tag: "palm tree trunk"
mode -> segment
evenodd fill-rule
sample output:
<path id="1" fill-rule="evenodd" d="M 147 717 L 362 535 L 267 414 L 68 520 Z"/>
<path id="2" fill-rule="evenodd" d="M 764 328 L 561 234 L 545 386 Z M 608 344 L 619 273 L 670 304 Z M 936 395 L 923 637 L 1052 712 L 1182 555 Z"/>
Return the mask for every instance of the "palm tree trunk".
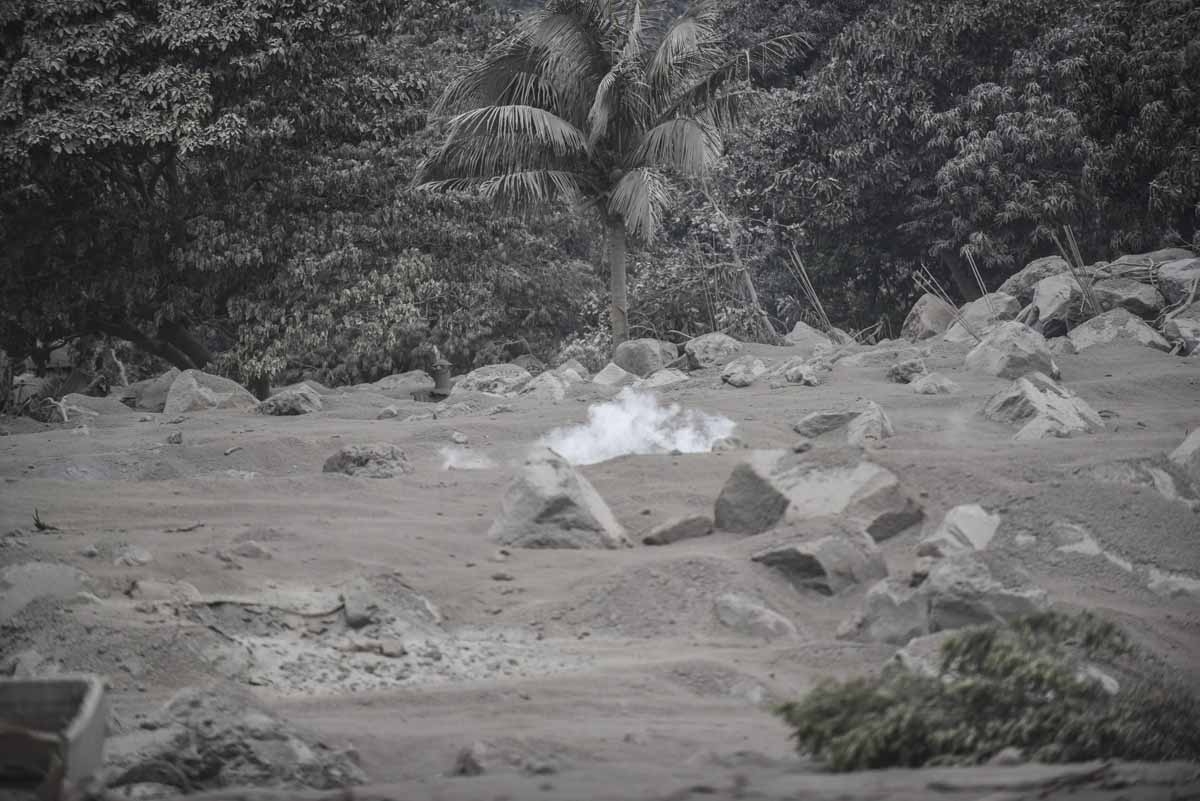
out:
<path id="1" fill-rule="evenodd" d="M 607 258 L 609 262 L 611 303 L 610 310 L 613 344 L 617 345 L 629 339 L 627 284 L 626 279 L 626 234 L 623 221 L 609 221 L 606 227 L 607 240 Z"/>

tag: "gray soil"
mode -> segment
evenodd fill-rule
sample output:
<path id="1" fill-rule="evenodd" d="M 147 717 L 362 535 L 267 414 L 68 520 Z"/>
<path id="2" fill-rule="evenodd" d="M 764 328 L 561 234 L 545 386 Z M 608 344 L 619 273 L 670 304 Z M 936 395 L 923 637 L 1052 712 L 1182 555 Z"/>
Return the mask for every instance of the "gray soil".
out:
<path id="1" fill-rule="evenodd" d="M 769 568 L 752 562 L 745 538 L 720 533 L 659 548 L 501 551 L 485 537 L 519 458 L 552 427 L 580 422 L 611 392 L 588 385 L 557 404 L 513 398 L 507 411 L 403 423 L 424 405 L 405 402 L 398 418 L 373 419 L 395 397 L 335 390 L 318 414 L 277 418 L 232 411 L 193 412 L 178 422 L 140 413 L 55 426 L 3 418 L 0 442 L 0 570 L 52 562 L 37 599 L 0 598 L 0 662 L 29 648 L 64 670 L 101 673 L 112 683 L 116 732 L 128 731 L 181 688 L 221 680 L 243 685 L 273 711 L 338 749 L 352 748 L 375 793 L 404 799 L 883 798 L 1006 798 L 1077 790 L 1086 798 L 1161 797 L 1200 790 L 1188 768 L 1128 768 L 1123 792 L 1047 766 L 822 775 L 796 754 L 770 705 L 797 697 L 821 679 L 874 673 L 896 649 L 837 639 L 836 630 L 861 607 L 863 588 L 832 596 L 799 592 Z M 897 431 L 871 453 L 921 498 L 928 532 L 955 505 L 977 503 L 1003 516 L 988 559 L 1044 588 L 1058 609 L 1090 609 L 1118 621 L 1193 688 L 1200 688 L 1200 512 L 1149 487 L 1101 479 L 1091 468 L 1128 458 L 1162 456 L 1200 424 L 1200 358 L 1178 358 L 1140 347 L 1099 347 L 1059 359 L 1064 383 L 1107 417 L 1107 431 L 1065 439 L 1015 443 L 1012 430 L 978 415 L 986 399 L 1009 383 L 962 371 L 962 350 L 939 346 L 928 365 L 962 385 L 959 394 L 927 397 L 886 379 L 886 367 L 836 368 L 820 387 L 721 384 L 718 368 L 695 372 L 688 382 L 656 391 L 662 399 L 732 419 L 750 448 L 784 448 L 796 439 L 790 424 L 807 413 L 868 397 L 885 408 Z M 627 456 L 581 469 L 637 543 L 641 533 L 673 517 L 707 513 L 743 451 Z M 792 620 L 801 638 L 767 643 L 725 629 L 712 612 L 712 598 L 731 592 L 753 595 Z M 325 459 L 345 444 L 394 443 L 414 469 L 389 480 L 321 473 Z M 881 545 L 892 575 L 909 570 L 922 531 L 915 527 Z M 382 612 L 361 630 L 346 626 L 347 604 L 364 590 Z M 481 469 L 443 469 L 454 432 L 464 433 Z M 1061 551 L 1051 532 L 1056 522 L 1080 525 L 1093 539 L 1091 547 Z M 481 777 L 446 777 L 461 750 L 475 746 L 487 769 Z M 137 582 L 185 582 L 199 592 L 164 599 L 133 586 Z M 793 355 L 788 348 L 753 347 L 749 350 L 774 365 Z M 33 511 L 58 530 L 34 530 Z"/>

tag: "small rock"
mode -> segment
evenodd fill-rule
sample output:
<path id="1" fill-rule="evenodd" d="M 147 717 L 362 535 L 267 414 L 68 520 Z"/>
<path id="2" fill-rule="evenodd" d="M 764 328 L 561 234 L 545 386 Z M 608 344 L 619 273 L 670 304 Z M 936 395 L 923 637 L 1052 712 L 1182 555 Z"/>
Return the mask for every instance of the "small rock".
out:
<path id="1" fill-rule="evenodd" d="M 976 504 L 955 507 L 947 513 L 938 529 L 919 543 L 917 549 L 917 555 L 939 558 L 955 553 L 985 550 L 993 538 L 1001 521 L 999 515 L 992 514 Z"/>
<path id="2" fill-rule="evenodd" d="M 342 473 L 347 475 L 371 478 L 389 478 L 412 472 L 412 468 L 408 461 L 405 452 L 391 444 L 346 445 L 327 459 L 323 467 L 323 473 Z"/>
<path id="3" fill-rule="evenodd" d="M 669 386 L 688 381 L 689 377 L 681 371 L 673 368 L 665 368 L 660 370 L 656 371 L 646 378 L 638 381 L 633 386 L 645 389 L 659 388 Z"/>
<path id="4" fill-rule="evenodd" d="M 887 577 L 887 569 L 880 551 L 874 540 L 864 532 L 845 527 L 840 527 L 834 533 L 814 539 L 796 531 L 788 538 L 752 555 L 752 561 L 772 567 L 784 575 L 798 589 L 816 591 L 826 595 L 834 595 L 860 583 L 875 582 Z"/>
<path id="5" fill-rule="evenodd" d="M 99 555 L 99 548 L 94 544 L 89 544 L 80 549 L 80 555 L 86 558 L 97 558 Z"/>
<path id="6" fill-rule="evenodd" d="M 798 454 L 803 454 L 813 449 L 814 445 L 811 439 L 805 437 L 801 437 L 793 443 L 792 452 Z"/>
<path id="7" fill-rule="evenodd" d="M 452 432 L 450 437 L 452 442 L 458 445 L 467 445 L 469 442 L 469 437 L 465 434 L 458 431 Z"/>
<path id="8" fill-rule="evenodd" d="M 377 420 L 392 419 L 398 417 L 400 412 L 397 406 L 393 405 L 390 405 L 383 408 L 376 417 Z"/>
<path id="9" fill-rule="evenodd" d="M 447 775 L 451 776 L 477 776 L 485 773 L 481 757 L 485 749 L 479 742 L 469 747 L 461 749 L 456 756 L 454 764 Z"/>
<path id="10" fill-rule="evenodd" d="M 704 515 L 695 515 L 669 520 L 653 528 L 643 536 L 642 541 L 644 545 L 655 546 L 668 545 L 682 540 L 696 538 L 710 535 L 713 531 L 714 526 L 712 518 Z"/>
<path id="11" fill-rule="evenodd" d="M 797 434 L 809 438 L 815 438 L 845 426 L 862 412 L 856 409 L 843 409 L 841 410 L 829 410 L 810 413 L 793 424 L 793 429 Z"/>
<path id="12" fill-rule="evenodd" d="M 984 416 L 994 421 L 1022 426 L 1014 437 L 1019 440 L 1032 440 L 1050 437 L 1066 437 L 1076 433 L 1090 433 L 1104 429 L 1103 419 L 1086 402 L 1042 373 L 1033 373 L 1018 379 L 1006 389 L 989 399 L 983 410 Z"/>
<path id="13" fill-rule="evenodd" d="M 908 384 L 928 373 L 927 366 L 922 358 L 910 358 L 893 364 L 888 368 L 887 375 L 890 380 L 896 383 Z"/>
<path id="14" fill-rule="evenodd" d="M 305 384 L 281 391 L 259 403 L 256 410 L 260 414 L 275 416 L 295 416 L 307 414 L 323 410 L 323 405 L 320 395 L 314 390 Z"/>
<path id="15" fill-rule="evenodd" d="M 238 544 L 231 550 L 233 554 L 240 557 L 250 559 L 271 559 L 272 555 L 269 550 L 254 540 L 248 540 Z"/>
<path id="16" fill-rule="evenodd" d="M 355 629 L 362 628 L 374 622 L 381 609 L 377 595 L 365 579 L 358 578 L 341 594 L 346 622 L 349 627 Z"/>
<path id="17" fill-rule="evenodd" d="M 733 451 L 746 449 L 748 446 L 741 438 L 734 436 L 720 438 L 713 442 L 711 450 L 715 453 Z"/>
<path id="18" fill-rule="evenodd" d="M 718 597 L 715 603 L 716 614 L 721 623 L 740 633 L 769 640 L 784 638 L 791 638 L 797 636 L 797 630 L 794 624 L 782 615 L 741 594 L 728 593 Z"/>
<path id="19" fill-rule="evenodd" d="M 848 422 L 846 436 L 848 444 L 859 447 L 868 447 L 894 435 L 894 428 L 889 418 L 880 406 L 872 401 L 865 401 L 861 407 L 858 415 Z"/>
<path id="20" fill-rule="evenodd" d="M 914 380 L 910 385 L 914 393 L 925 395 L 954 394 L 959 388 L 955 382 L 938 373 L 930 373 Z"/>
<path id="21" fill-rule="evenodd" d="M 166 442 L 169 444 L 176 445 L 182 444 L 183 440 L 183 434 L 179 431 L 175 431 L 168 435 Z"/>
<path id="22" fill-rule="evenodd" d="M 614 387 L 620 387 L 629 385 L 633 383 L 637 380 L 637 376 L 625 370 L 614 363 L 611 362 L 599 372 L 591 379 L 593 383 L 603 386 Z"/>
<path id="23" fill-rule="evenodd" d="M 127 546 L 119 552 L 114 561 L 115 566 L 132 567 L 143 566 L 153 561 L 153 556 L 148 550 L 140 546 Z"/>

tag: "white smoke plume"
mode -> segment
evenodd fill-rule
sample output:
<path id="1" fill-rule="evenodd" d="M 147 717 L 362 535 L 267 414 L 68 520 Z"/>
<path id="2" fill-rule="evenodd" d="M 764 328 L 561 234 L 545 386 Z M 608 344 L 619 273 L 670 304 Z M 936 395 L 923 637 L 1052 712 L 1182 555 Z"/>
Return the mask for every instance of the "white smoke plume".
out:
<path id="1" fill-rule="evenodd" d="M 726 418 L 683 409 L 677 404 L 659 406 L 656 396 L 626 388 L 612 401 L 590 407 L 588 423 L 552 430 L 537 443 L 550 448 L 574 465 L 589 465 L 630 454 L 645 454 L 671 452 L 694 453 L 709 452 L 716 441 L 732 434 L 736 423 Z"/>

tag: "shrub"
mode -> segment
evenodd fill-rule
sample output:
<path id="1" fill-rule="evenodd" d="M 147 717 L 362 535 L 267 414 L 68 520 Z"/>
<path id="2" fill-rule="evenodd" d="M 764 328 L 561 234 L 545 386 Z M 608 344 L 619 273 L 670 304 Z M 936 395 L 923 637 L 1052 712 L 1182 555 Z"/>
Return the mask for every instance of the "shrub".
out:
<path id="1" fill-rule="evenodd" d="M 892 663 L 877 677 L 823 683 L 802 700 L 782 705 L 777 711 L 791 728 L 799 749 L 827 763 L 834 771 L 955 764 L 976 764 L 1011 746 L 1021 749 L 1028 758 L 1048 763 L 1116 758 L 1147 761 L 1200 758 L 1200 701 L 1169 679 L 1114 625 L 1087 614 L 1043 613 L 1003 625 L 967 629 L 944 642 L 940 676 L 925 676 Z M 1118 691 L 1111 695 L 1100 683 L 1080 670 L 1087 664 L 1102 665 L 1122 676 Z"/>

